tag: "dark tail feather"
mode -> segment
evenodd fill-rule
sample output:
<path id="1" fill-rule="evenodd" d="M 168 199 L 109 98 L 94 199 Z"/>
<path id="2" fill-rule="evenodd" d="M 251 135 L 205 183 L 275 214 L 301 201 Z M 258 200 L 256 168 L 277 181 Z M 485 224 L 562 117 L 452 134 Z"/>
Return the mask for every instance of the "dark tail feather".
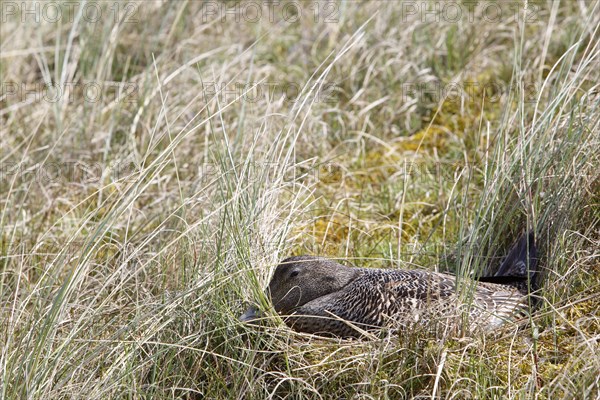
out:
<path id="1" fill-rule="evenodd" d="M 538 289 L 538 273 L 537 269 L 538 255 L 533 232 L 529 232 L 521 236 L 519 240 L 515 243 L 502 263 L 496 274 L 492 277 L 486 277 L 478 279 L 481 281 L 508 284 L 515 286 L 525 293 L 529 291 L 534 291 Z"/>

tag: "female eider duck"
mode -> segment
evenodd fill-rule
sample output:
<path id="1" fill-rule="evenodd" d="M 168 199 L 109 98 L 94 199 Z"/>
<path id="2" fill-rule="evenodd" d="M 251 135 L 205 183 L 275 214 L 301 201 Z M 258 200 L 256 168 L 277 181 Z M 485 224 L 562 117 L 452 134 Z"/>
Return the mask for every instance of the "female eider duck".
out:
<path id="1" fill-rule="evenodd" d="M 386 327 L 402 329 L 409 326 L 433 324 L 438 327 L 441 322 L 445 329 L 456 329 L 467 318 L 469 330 L 489 331 L 520 314 L 527 312 L 529 305 L 529 294 L 534 288 L 537 254 L 532 233 L 521 237 L 511 250 L 494 276 L 477 279 L 471 300 L 462 300 L 456 289 L 456 277 L 448 274 L 418 270 L 400 270 L 352 268 L 324 258 L 311 256 L 299 256 L 287 258 L 278 265 L 267 289 L 267 294 L 275 309 L 294 330 L 324 336 L 359 337 L 368 332 Z M 259 318 L 257 307 L 251 307 L 240 319 L 245 323 Z"/>

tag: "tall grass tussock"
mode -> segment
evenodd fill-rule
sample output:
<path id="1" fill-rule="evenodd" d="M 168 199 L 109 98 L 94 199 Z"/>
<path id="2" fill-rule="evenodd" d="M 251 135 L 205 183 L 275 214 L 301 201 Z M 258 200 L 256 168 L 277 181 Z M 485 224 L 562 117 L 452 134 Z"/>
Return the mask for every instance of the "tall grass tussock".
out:
<path id="1" fill-rule="evenodd" d="M 0 66 L 0 398 L 5 399 L 437 399 L 600 399 L 600 5 L 597 1 L 439 2 L 185 1 L 88 1 L 1 2 Z M 322 338 L 294 332 L 272 311 L 265 326 L 247 326 L 237 319 L 249 302 L 269 306 L 263 292 L 276 264 L 288 255 L 323 255 L 357 267 L 418 268 L 455 273 L 465 283 L 470 276 L 494 272 L 510 244 L 526 230 L 534 230 L 541 257 L 542 288 L 536 295 L 536 311 L 520 325 L 509 324 L 492 334 L 438 338 L 415 333 L 384 332 L 362 340 Z"/>

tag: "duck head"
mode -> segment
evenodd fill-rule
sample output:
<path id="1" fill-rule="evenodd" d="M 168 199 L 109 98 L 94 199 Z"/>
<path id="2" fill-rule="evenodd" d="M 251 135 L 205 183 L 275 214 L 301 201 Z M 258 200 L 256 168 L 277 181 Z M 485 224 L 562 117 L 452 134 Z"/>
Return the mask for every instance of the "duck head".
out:
<path id="1" fill-rule="evenodd" d="M 327 259 L 313 256 L 297 256 L 285 259 L 278 265 L 266 291 L 267 296 L 271 301 L 276 312 L 282 315 L 289 315 L 297 308 L 313 300 L 340 290 L 361 274 L 359 269 L 347 267 Z M 240 317 L 240 321 L 247 322 L 257 319 L 261 316 L 260 310 L 253 305 Z"/>

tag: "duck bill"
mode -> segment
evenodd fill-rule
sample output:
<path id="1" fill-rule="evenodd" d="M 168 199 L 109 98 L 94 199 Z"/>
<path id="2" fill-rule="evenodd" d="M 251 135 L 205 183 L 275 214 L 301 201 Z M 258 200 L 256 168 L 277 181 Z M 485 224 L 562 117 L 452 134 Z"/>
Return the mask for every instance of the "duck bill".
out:
<path id="1" fill-rule="evenodd" d="M 239 321 L 246 323 L 256 320 L 261 317 L 261 313 L 259 309 L 258 308 L 254 306 L 250 306 L 246 312 L 239 317 Z"/>

